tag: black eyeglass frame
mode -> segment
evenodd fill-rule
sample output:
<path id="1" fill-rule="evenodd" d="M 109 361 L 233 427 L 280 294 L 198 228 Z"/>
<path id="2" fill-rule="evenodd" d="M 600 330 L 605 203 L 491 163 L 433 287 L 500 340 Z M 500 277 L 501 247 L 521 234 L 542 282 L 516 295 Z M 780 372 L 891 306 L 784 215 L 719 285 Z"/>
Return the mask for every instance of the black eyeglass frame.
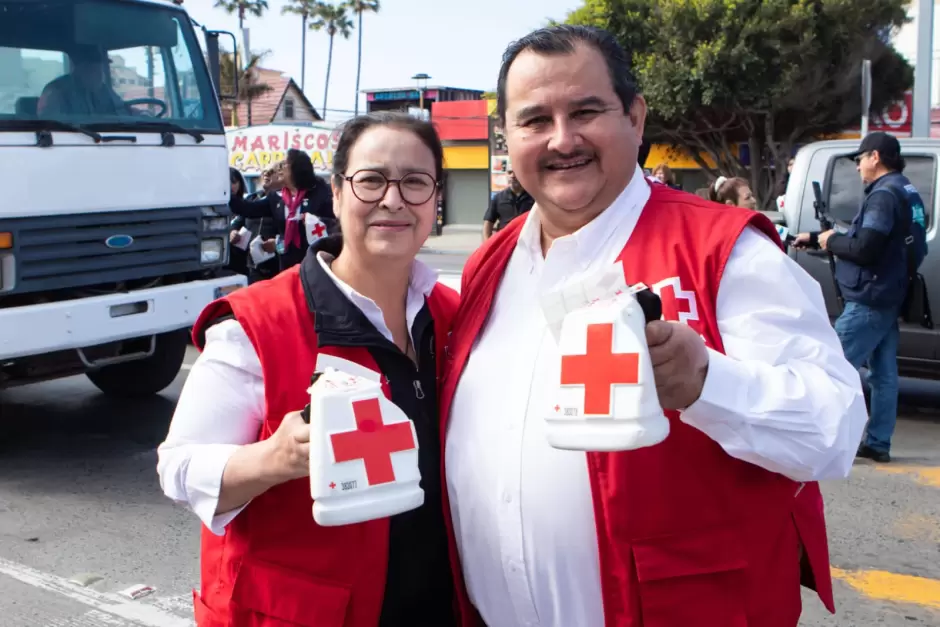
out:
<path id="1" fill-rule="evenodd" d="M 403 202 L 411 206 L 419 206 L 426 203 L 434 197 L 435 193 L 439 192 L 441 187 L 441 182 L 431 175 L 425 172 L 412 172 L 407 174 L 403 177 L 396 179 L 390 178 L 378 170 L 366 169 L 355 171 L 352 175 L 339 175 L 343 180 L 349 183 L 352 194 L 359 200 L 365 203 L 380 202 L 388 192 L 389 187 L 393 184 L 397 186 Z M 384 187 L 376 199 L 363 199 L 356 191 L 353 178 L 364 172 L 380 175 L 385 181 Z M 432 181 L 431 191 L 427 198 L 420 202 L 412 202 L 405 199 L 405 194 L 401 187 L 401 182 L 410 176 L 419 176 L 426 177 Z"/>

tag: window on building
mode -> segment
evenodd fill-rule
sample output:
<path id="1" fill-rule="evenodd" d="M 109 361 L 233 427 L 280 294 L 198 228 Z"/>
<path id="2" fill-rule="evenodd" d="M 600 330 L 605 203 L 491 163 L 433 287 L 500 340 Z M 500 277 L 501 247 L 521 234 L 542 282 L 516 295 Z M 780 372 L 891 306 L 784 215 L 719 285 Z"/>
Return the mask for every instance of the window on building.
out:
<path id="1" fill-rule="evenodd" d="M 286 98 L 284 102 L 284 119 L 294 119 L 295 115 L 295 101 L 291 98 Z"/>
<path id="2" fill-rule="evenodd" d="M 860 208 L 864 195 L 864 188 L 853 160 L 845 156 L 836 160 L 832 171 L 829 189 L 828 207 L 831 217 L 840 223 L 847 224 L 852 221 Z M 934 191 L 936 176 L 936 160 L 934 156 L 924 155 L 904 155 L 906 165 L 904 173 L 918 190 L 924 202 L 926 225 L 928 229 L 932 223 L 934 207 Z"/>

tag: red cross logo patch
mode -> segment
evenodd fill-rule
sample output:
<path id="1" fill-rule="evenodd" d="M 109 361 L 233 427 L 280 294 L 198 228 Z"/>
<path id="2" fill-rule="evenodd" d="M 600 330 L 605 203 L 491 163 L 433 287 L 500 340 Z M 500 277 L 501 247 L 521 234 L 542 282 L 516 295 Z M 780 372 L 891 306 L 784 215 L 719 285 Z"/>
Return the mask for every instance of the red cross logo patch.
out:
<path id="1" fill-rule="evenodd" d="M 694 292 L 683 290 L 679 277 L 671 277 L 652 285 L 652 291 L 660 297 L 662 303 L 663 319 L 685 323 L 699 320 L 696 297 Z"/>
<path id="2" fill-rule="evenodd" d="M 391 455 L 395 452 L 413 450 L 417 447 L 410 421 L 392 424 L 384 424 L 378 397 L 353 402 L 352 406 L 356 423 L 356 430 L 347 432 L 332 434 L 330 437 L 334 458 L 337 463 L 359 459 L 363 459 L 368 485 L 373 486 L 396 481 Z"/>
<path id="3" fill-rule="evenodd" d="M 584 385 L 584 415 L 610 415 L 612 402 L 613 386 L 620 384 L 637 384 L 639 372 L 639 355 L 635 353 L 613 353 L 613 323 L 608 323 L 588 324 L 586 353 L 579 355 L 563 355 L 561 367 L 561 385 Z"/>

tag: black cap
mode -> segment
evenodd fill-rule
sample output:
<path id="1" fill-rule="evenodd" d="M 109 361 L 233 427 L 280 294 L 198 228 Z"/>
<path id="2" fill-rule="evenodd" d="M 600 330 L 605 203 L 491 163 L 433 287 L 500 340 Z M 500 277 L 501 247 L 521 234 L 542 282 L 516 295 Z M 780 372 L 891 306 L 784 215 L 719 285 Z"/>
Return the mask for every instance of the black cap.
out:
<path id="1" fill-rule="evenodd" d="M 889 158 L 896 158 L 900 157 L 900 145 L 896 137 L 890 134 L 883 132 L 874 132 L 867 135 L 862 141 L 857 151 L 848 156 L 853 159 L 863 154 L 878 151 L 881 159 Z"/>

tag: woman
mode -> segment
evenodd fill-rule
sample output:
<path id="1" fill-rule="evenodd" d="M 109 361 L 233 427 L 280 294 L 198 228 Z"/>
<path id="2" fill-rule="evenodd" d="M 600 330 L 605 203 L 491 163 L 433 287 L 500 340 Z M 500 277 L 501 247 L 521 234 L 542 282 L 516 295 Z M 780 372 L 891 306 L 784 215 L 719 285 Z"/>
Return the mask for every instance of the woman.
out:
<path id="1" fill-rule="evenodd" d="M 286 160 L 278 172 L 283 186 L 279 193 L 270 193 L 264 198 L 251 201 L 233 196 L 230 205 L 233 213 L 248 218 L 272 218 L 277 234 L 283 243 L 282 248 L 277 251 L 281 270 L 295 266 L 303 259 L 308 248 L 304 214 L 313 214 L 323 222 L 328 233 L 333 232 L 334 218 L 328 184 L 316 176 L 309 155 L 303 151 L 292 149 L 287 152 Z"/>
<path id="2" fill-rule="evenodd" d="M 660 164 L 653 169 L 651 176 L 671 188 L 681 190 L 681 187 L 677 185 L 675 175 L 671 169 L 667 164 Z"/>
<path id="3" fill-rule="evenodd" d="M 739 177 L 727 178 L 721 175 L 709 189 L 709 199 L 714 202 L 747 208 L 753 210 L 757 210 L 757 201 L 748 183 L 745 179 Z"/>
<path id="4" fill-rule="evenodd" d="M 444 343 L 457 302 L 456 292 L 438 283 L 434 272 L 415 258 L 434 225 L 443 166 L 443 151 L 433 125 L 402 114 L 383 113 L 355 118 L 346 125 L 334 155 L 333 204 L 344 234 L 318 240 L 300 265 L 272 279 L 238 291 L 206 308 L 193 331 L 197 346 L 204 346 L 185 384 L 166 440 L 159 448 L 158 472 L 166 495 L 190 506 L 203 522 L 201 593 L 193 595 L 198 627 L 272 627 L 290 624 L 323 627 L 447 627 L 454 625 L 453 594 L 441 500 L 440 451 L 436 386 L 443 363 Z M 382 373 L 384 393 L 414 421 L 425 502 L 420 508 L 389 518 L 345 526 L 321 527 L 313 522 L 309 480 L 310 430 L 299 413 L 309 400 L 307 390 L 318 352 L 346 359 Z"/>
<path id="5" fill-rule="evenodd" d="M 249 274 L 248 255 L 245 250 L 233 245 L 230 248 L 230 256 L 229 263 L 227 267 L 234 272 L 247 276 Z M 246 194 L 247 189 L 246 184 L 242 175 L 236 168 L 230 166 L 230 186 L 231 198 L 243 199 Z M 245 224 L 245 219 L 240 216 L 235 216 L 231 223 L 230 238 L 230 243 L 233 244 L 237 241 L 239 231 Z"/>

